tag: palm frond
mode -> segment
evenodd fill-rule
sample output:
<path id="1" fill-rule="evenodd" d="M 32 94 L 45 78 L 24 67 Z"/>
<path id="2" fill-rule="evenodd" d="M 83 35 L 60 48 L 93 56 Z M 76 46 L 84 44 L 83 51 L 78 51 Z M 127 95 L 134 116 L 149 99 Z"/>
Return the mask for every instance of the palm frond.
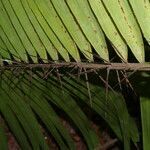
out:
<path id="1" fill-rule="evenodd" d="M 1 92 L 0 111 L 4 119 L 15 136 L 18 142 L 22 149 L 41 149 L 47 149 L 45 141 L 36 116 L 38 116 L 48 130 L 54 138 L 61 149 L 75 149 L 75 145 L 68 132 L 61 124 L 58 113 L 53 109 L 53 105 L 54 105 L 66 114 L 66 115 L 73 123 L 78 129 L 84 138 L 87 145 L 90 150 L 97 147 L 99 143 L 97 136 L 91 127 L 89 120 L 85 114 L 82 110 L 77 102 L 79 101 L 93 110 L 105 120 L 110 126 L 116 134 L 120 140 L 124 141 L 125 145 L 130 143 L 130 139 L 131 140 L 136 143 L 139 139 L 137 130 L 134 121 L 128 121 L 132 120 L 129 115 L 127 111 L 126 106 L 122 97 L 117 94 L 110 91 L 110 94 L 108 99 L 108 103 L 106 103 L 105 94 L 105 89 L 92 85 L 91 85 L 92 102 L 92 106 L 90 105 L 89 100 L 89 96 L 87 91 L 86 82 L 82 80 L 77 80 L 73 78 L 69 78 L 64 76 L 61 80 L 62 86 L 63 88 L 60 87 L 59 81 L 56 76 L 52 76 L 46 80 L 42 80 L 43 73 L 40 71 L 36 71 L 31 77 L 31 71 L 26 71 L 19 75 L 16 74 L 16 72 L 9 71 L 5 71 L 1 76 Z M 134 128 L 135 133 L 132 135 L 131 126 Z"/>
<path id="2" fill-rule="evenodd" d="M 45 0 L 0 0 L 0 66 L 5 62 L 9 64 L 20 63 L 24 65 L 27 63 L 48 63 L 52 61 L 53 63 L 64 62 L 70 62 L 75 61 L 77 64 L 83 61 L 90 62 L 94 62 L 97 57 L 105 63 L 111 62 L 111 58 L 112 46 L 116 56 L 120 57 L 119 61 L 127 63 L 129 59 L 129 48 L 138 62 L 145 63 L 145 41 L 142 36 L 150 43 L 150 4 L 149 0 L 134 1 L 130 0 L 115 1 L 105 0 Z M 133 119 L 129 114 L 124 100 L 121 94 L 110 91 L 108 93 L 108 98 L 106 98 L 105 89 L 100 86 L 89 84 L 91 90 L 87 89 L 86 81 L 65 75 L 60 79 L 54 72 L 47 80 L 42 78 L 44 71 L 40 69 L 30 70 L 26 67 L 22 69 L 22 73 L 17 75 L 18 70 L 14 70 L 10 68 L 5 69 L 5 65 L 1 70 L 0 110 L 2 117 L 8 125 L 11 131 L 22 149 L 48 149 L 42 133 L 40 121 L 41 121 L 54 138 L 61 149 L 75 149 L 75 145 L 68 132 L 61 124 L 59 116 L 54 107 L 62 111 L 72 122 L 77 128 L 82 135 L 89 149 L 93 149 L 97 147 L 98 143 L 98 137 L 91 128 L 89 118 L 78 103 L 79 101 L 95 112 L 105 120 L 120 140 L 123 141 L 125 149 L 129 149 L 130 141 L 135 143 L 139 141 L 139 134 L 135 123 Z M 149 136 L 149 103 L 146 96 L 142 96 L 144 97 L 141 101 L 144 147 L 147 150 L 149 143 L 147 140 Z M 0 124 L 0 149 L 7 149 L 5 132 Z"/>
<path id="3" fill-rule="evenodd" d="M 140 62 L 144 62 L 145 56 L 144 47 L 141 30 L 149 43 L 149 13 L 150 3 L 143 1 L 134 3 L 133 1 L 113 1 L 93 0 L 95 1 L 87 0 L 82 1 L 74 0 L 70 1 L 60 0 L 56 1 L 52 0 L 51 1 L 45 0 L 41 1 L 37 0 L 1 0 L 0 5 L 1 11 L 0 15 L 1 19 L 0 23 L 1 51 L 2 57 L 9 59 L 9 50 L 17 61 L 22 60 L 28 63 L 27 54 L 32 58 L 34 62 L 37 62 L 36 56 L 38 55 L 45 62 L 47 62 L 47 52 L 53 61 L 59 60 L 58 56 L 60 55 L 64 61 L 70 61 L 70 55 L 72 59 L 78 62 L 82 61 L 79 54 L 82 53 L 88 61 L 93 61 L 93 56 L 94 54 L 91 49 L 91 45 L 101 59 L 105 61 L 109 61 L 110 52 L 105 39 L 104 34 L 110 41 L 120 59 L 126 63 L 128 60 L 128 50 L 127 46 L 129 46 L 136 59 Z M 142 9 L 142 13 L 138 13 L 138 9 Z"/>
<path id="4" fill-rule="evenodd" d="M 148 140 L 150 136 L 150 121 L 149 117 L 150 113 L 149 109 L 150 105 L 150 96 L 149 87 L 148 89 L 150 82 L 150 76 L 148 72 L 144 72 L 136 74 L 134 78 L 131 79 L 135 88 L 140 94 L 140 100 L 141 116 L 142 127 L 143 141 L 143 148 L 144 150 L 148 150 L 150 146 L 149 140 Z M 137 78 L 140 81 L 138 82 L 137 83 Z"/>

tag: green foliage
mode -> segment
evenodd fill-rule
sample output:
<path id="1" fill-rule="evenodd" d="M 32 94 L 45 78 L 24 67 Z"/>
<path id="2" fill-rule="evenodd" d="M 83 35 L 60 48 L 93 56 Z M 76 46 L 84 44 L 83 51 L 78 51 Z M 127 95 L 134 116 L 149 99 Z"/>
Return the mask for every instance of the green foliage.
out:
<path id="1" fill-rule="evenodd" d="M 34 62 L 37 62 L 37 53 L 44 62 L 48 62 L 48 53 L 53 61 L 59 61 L 59 55 L 64 59 L 62 60 L 69 62 L 71 57 L 78 62 L 82 61 L 80 57 L 79 52 L 83 54 L 88 61 L 93 61 L 92 46 L 99 57 L 106 62 L 109 62 L 109 51 L 104 34 L 108 38 L 112 46 L 122 61 L 127 62 L 128 60 L 128 50 L 127 46 L 129 46 L 136 59 L 140 62 L 145 62 L 145 54 L 142 33 L 148 42 L 150 38 L 150 30 L 149 26 L 150 14 L 149 16 L 150 5 L 149 1 L 142 0 L 137 2 L 127 0 L 123 1 L 97 0 L 83 0 L 85 1 L 77 0 L 50 0 L 1 0 L 0 3 L 0 50 L 1 58 L 10 59 L 10 52 L 16 60 L 21 61 L 28 62 L 27 54 L 31 57 Z"/>
<path id="2" fill-rule="evenodd" d="M 0 66 L 4 60 L 10 62 L 38 63 L 40 58 L 44 64 L 51 60 L 55 63 L 62 61 L 69 62 L 72 60 L 79 62 L 83 61 L 80 55 L 81 54 L 85 57 L 87 62 L 93 62 L 95 57 L 94 50 L 97 56 L 105 62 L 110 62 L 110 52 L 109 45 L 111 45 L 122 62 L 128 62 L 128 46 L 139 63 L 145 62 L 145 50 L 142 35 L 150 44 L 150 4 L 149 0 L 119 0 L 49 0 L 0 0 Z M 124 144 L 124 149 L 129 149 L 131 140 L 135 143 L 140 140 L 135 123 L 128 113 L 125 102 L 120 94 L 110 91 L 107 96 L 103 87 L 90 84 L 90 94 L 85 81 L 65 76 L 61 79 L 61 85 L 53 73 L 52 76 L 46 80 L 42 78 L 43 72 L 36 70 L 35 72 L 25 69 L 21 74 L 17 75 L 11 71 L 1 71 L 0 109 L 3 118 L 7 123 L 22 149 L 49 149 L 41 132 L 38 117 L 46 127 L 54 138 L 61 149 L 75 149 L 75 145 L 68 132 L 61 124 L 59 116 L 54 107 L 62 111 L 73 123 L 81 133 L 89 149 L 93 149 L 97 147 L 98 143 L 98 138 L 91 128 L 89 118 L 78 103 L 78 101 L 87 106 L 103 118 L 109 125 L 117 136 Z M 149 94 L 147 86 L 140 81 L 141 105 L 143 133 L 143 144 L 145 150 L 149 149 L 149 135 L 150 131 L 149 126 Z M 5 134 L 2 126 L 0 126 L 0 149 L 7 149 L 7 143 Z M 105 42 L 107 38 L 109 42 Z M 144 89 L 141 89 L 144 85 Z"/>
<path id="3" fill-rule="evenodd" d="M 149 87 L 148 89 L 150 82 L 150 77 L 149 73 L 143 72 L 141 73 L 139 73 L 134 76 L 135 77 L 131 79 L 135 88 L 140 95 L 141 118 L 142 126 L 143 143 L 143 149 L 145 150 L 149 150 L 150 145 L 149 141 L 150 135 L 150 108 L 149 110 L 150 104 L 150 96 Z M 138 83 L 137 81 L 138 79 Z"/>
<path id="4" fill-rule="evenodd" d="M 75 145 L 68 132 L 62 125 L 60 121 L 57 111 L 52 107 L 55 106 L 65 114 L 67 118 L 72 121 L 82 135 L 89 149 L 93 149 L 97 147 L 99 143 L 97 136 L 91 127 L 89 120 L 84 112 L 78 102 L 79 102 L 87 106 L 94 111 L 104 119 L 109 125 L 113 130 L 120 140 L 124 142 L 125 147 L 130 145 L 130 141 L 133 141 L 135 143 L 139 141 L 139 137 L 137 129 L 133 120 L 129 115 L 124 100 L 121 95 L 115 92 L 109 91 L 107 101 L 105 95 L 105 89 L 96 85 L 90 84 L 91 90 L 92 106 L 91 106 L 87 88 L 86 83 L 84 80 L 73 78 L 66 76 L 62 77 L 60 85 L 58 78 L 53 75 L 46 80 L 42 79 L 43 73 L 40 71 L 32 72 L 28 70 L 18 75 L 9 71 L 4 71 L 1 75 L 1 88 L 0 93 L 1 97 L 0 102 L 0 111 L 2 114 L 4 119 L 13 133 L 22 149 L 48 149 L 43 136 L 36 116 L 38 116 L 43 123 L 47 129 L 55 139 L 57 143 L 61 149 L 75 149 Z M 5 146 L 7 142 L 3 139 L 1 144 Z M 1 132 L 3 133 L 2 127 Z"/>

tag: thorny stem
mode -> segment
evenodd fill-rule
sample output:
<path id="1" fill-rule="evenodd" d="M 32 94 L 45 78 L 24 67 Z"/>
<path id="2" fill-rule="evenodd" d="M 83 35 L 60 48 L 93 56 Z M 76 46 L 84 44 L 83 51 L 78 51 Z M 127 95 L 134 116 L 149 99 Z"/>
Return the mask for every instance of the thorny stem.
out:
<path id="1" fill-rule="evenodd" d="M 24 68 L 28 69 L 33 68 L 59 68 L 66 67 L 70 68 L 71 67 L 75 67 L 89 69 L 94 69 L 99 70 L 103 69 L 114 70 L 118 70 L 135 71 L 150 71 L 150 63 L 109 63 L 103 64 L 91 63 L 78 63 L 74 62 L 66 63 L 68 62 L 64 62 L 62 63 L 55 63 L 47 64 L 49 63 L 45 64 L 19 64 L 3 66 L 0 67 L 0 70 L 9 70 L 15 68 Z"/>

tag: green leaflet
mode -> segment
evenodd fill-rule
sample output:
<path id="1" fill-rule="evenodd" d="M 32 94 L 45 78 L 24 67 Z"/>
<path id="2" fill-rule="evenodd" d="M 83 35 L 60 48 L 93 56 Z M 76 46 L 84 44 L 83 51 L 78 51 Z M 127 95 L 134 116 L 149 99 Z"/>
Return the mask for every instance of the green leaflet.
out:
<path id="1" fill-rule="evenodd" d="M 7 104 L 9 105 L 13 112 L 16 116 L 22 126 L 30 141 L 33 149 L 37 149 L 37 150 L 41 148 L 44 149 L 48 149 L 47 145 L 46 144 L 43 136 L 40 130 L 40 128 L 31 109 L 27 103 L 25 101 L 24 97 L 21 97 L 15 93 L 15 91 L 13 87 L 10 87 L 12 81 L 11 80 L 11 76 L 5 75 L 4 74 L 2 79 L 3 81 L 2 86 L 4 89 L 6 95 L 8 95 L 9 100 L 8 98 Z M 7 88 L 7 92 L 6 90 Z M 9 90 L 9 94 L 8 92 Z"/>
<path id="2" fill-rule="evenodd" d="M 56 35 L 57 37 L 61 42 L 68 52 L 75 60 L 75 61 L 79 62 L 80 61 L 80 57 L 76 46 L 74 42 L 68 33 L 68 32 L 60 19 L 51 3 L 49 0 L 42 0 L 44 1 L 38 0 L 33 0 L 34 2 L 37 6 L 42 15 L 48 24 L 52 29 Z"/>
<path id="3" fill-rule="evenodd" d="M 144 35 L 144 36 L 150 45 L 150 1 L 148 0 L 136 0 L 138 1 L 132 0 L 128 0 L 132 7 L 137 19 L 139 23 L 141 28 Z"/>
<path id="4" fill-rule="evenodd" d="M 102 88 L 98 86 L 94 86 L 91 84 L 90 86 L 92 98 L 92 106 L 95 111 L 105 120 L 106 120 L 113 130 L 117 135 L 120 139 L 124 141 L 124 145 L 126 146 L 130 144 L 130 139 L 132 139 L 135 143 L 139 141 L 139 137 L 136 125 L 135 124 L 133 119 L 129 117 L 128 111 L 127 111 L 125 102 L 124 101 L 122 97 L 116 93 L 110 92 L 108 94 L 108 100 L 106 100 L 105 92 Z M 70 91 L 71 94 L 75 94 L 76 96 L 80 95 L 78 98 L 86 102 L 89 106 L 91 105 L 89 101 L 86 101 L 89 99 L 87 94 L 87 88 L 85 84 L 85 83 L 80 80 L 78 81 L 75 79 L 71 80 L 71 79 L 64 78 L 63 90 L 66 86 L 66 92 Z M 119 121 L 121 123 L 116 123 Z M 133 128 L 131 129 L 130 127 L 132 126 Z M 123 132 L 122 136 L 121 133 L 121 132 Z M 131 122 L 128 121 L 131 120 Z M 87 98 L 84 97 L 86 96 Z M 122 99 L 121 101 L 119 100 Z"/>
<path id="5" fill-rule="evenodd" d="M 144 72 L 140 73 L 141 72 L 137 73 L 134 77 L 133 79 L 132 77 L 132 81 L 134 84 L 136 91 L 138 91 L 140 95 L 140 101 L 141 115 L 142 133 L 143 145 L 143 149 L 145 150 L 149 150 L 150 144 L 149 140 L 150 138 L 150 108 L 149 110 L 150 106 L 150 93 L 149 89 L 150 81 L 150 76 L 149 72 Z M 138 83 L 137 81 L 138 79 Z"/>
<path id="6" fill-rule="evenodd" d="M 9 52 L 7 47 L 3 41 L 1 37 L 0 38 L 0 54 L 3 58 L 11 60 L 10 59 L 10 57 Z M 1 29 L 0 28 L 0 30 L 1 30 Z"/>
<path id="7" fill-rule="evenodd" d="M 120 139 L 124 141 L 125 148 L 128 149 L 127 146 L 129 146 L 130 142 L 131 138 L 135 144 L 137 142 L 139 141 L 139 137 L 138 133 L 137 128 L 132 118 L 130 118 L 126 109 L 125 104 L 123 101 L 120 101 L 121 97 L 119 98 L 117 98 L 117 94 L 115 97 L 115 94 L 111 93 L 109 99 L 108 104 L 106 104 L 105 97 L 105 93 L 102 93 L 104 92 L 101 88 L 95 87 L 97 90 L 102 91 L 102 92 L 98 97 L 98 94 L 96 99 L 95 95 L 93 98 L 92 96 L 92 109 L 93 109 L 101 116 L 106 120 L 113 129 Z M 85 102 L 90 106 L 89 100 L 88 94 L 87 93 L 87 89 L 85 86 L 81 85 L 82 81 L 77 82 L 77 80 L 72 81 L 71 79 L 63 78 L 61 82 L 62 83 L 63 93 L 68 96 L 68 92 L 70 94 Z M 57 93 L 53 91 L 61 91 L 54 95 L 62 97 L 61 90 L 59 85 L 57 79 L 53 78 L 54 81 L 50 80 L 51 86 L 48 86 L 48 88 L 52 89 L 55 87 L 57 87 L 57 90 L 52 90 L 54 94 L 55 93 Z M 93 94 L 98 93 L 98 91 L 94 93 L 93 92 L 95 91 L 91 90 Z M 118 99 L 115 103 L 114 99 L 115 100 Z M 119 120 L 120 123 L 118 123 L 118 118 Z M 119 127 L 120 129 L 122 131 L 119 131 Z M 99 96 L 103 94 L 103 96 Z M 42 86 L 41 89 L 43 89 Z M 52 96 L 53 95 L 49 96 L 52 97 Z M 101 101 L 99 100 L 100 98 L 101 100 Z M 74 108 L 73 105 L 72 108 Z M 114 114 L 113 116 L 111 115 Z M 116 117 L 117 115 L 117 119 Z M 132 130 L 131 128 L 132 126 Z M 123 135 L 122 133 L 123 131 Z"/>
<path id="8" fill-rule="evenodd" d="M 127 62 L 128 56 L 128 51 L 127 47 L 125 43 L 120 35 L 120 34 L 116 28 L 116 27 L 113 22 L 105 8 L 102 2 L 100 1 L 102 0 L 88 0 L 94 13 L 95 13 L 96 17 L 102 28 L 104 32 L 108 38 L 111 42 L 114 48 L 114 49 L 119 56 L 123 61 Z"/>
<path id="9" fill-rule="evenodd" d="M 27 3 L 28 1 L 28 5 L 32 11 L 39 23 L 42 28 L 47 36 L 48 36 L 49 39 L 52 43 L 54 47 L 55 49 L 56 47 L 57 52 L 61 54 L 60 55 L 64 58 L 63 59 L 68 62 L 70 61 L 69 56 L 67 51 L 62 44 L 58 39 L 54 32 L 45 19 L 42 14 L 39 10 L 35 3 L 35 2 L 28 0 Z M 51 56 L 51 50 L 48 51 Z"/>
<path id="10" fill-rule="evenodd" d="M 66 2 L 70 8 L 70 9 L 75 17 L 76 19 L 76 20 L 82 29 L 82 30 L 87 38 L 90 42 L 91 44 L 102 59 L 106 61 L 109 61 L 109 57 L 107 47 L 103 33 L 100 27 L 91 10 L 87 1 L 87 0 L 82 1 L 80 0 L 73 0 L 69 1 L 67 0 Z"/>
<path id="11" fill-rule="evenodd" d="M 26 49 L 24 50 L 29 52 L 28 53 L 32 58 L 35 62 L 36 58 L 36 52 L 31 42 L 24 29 L 22 25 L 17 17 L 17 16 L 10 2 L 9 1 L 10 0 L 6 1 L 2 1 L 3 5 L 3 6 L 5 9 L 12 25 L 12 26 L 14 29 L 21 43 L 20 48 L 21 50 L 23 46 L 23 49 Z M 16 34 L 12 33 L 12 37 L 13 36 Z M 27 57 L 24 61 L 26 62 L 27 61 Z M 13 38 L 16 39 L 16 37 Z M 16 46 L 13 47 L 16 48 Z"/>
<path id="12" fill-rule="evenodd" d="M 24 78 L 23 82 L 21 82 L 20 87 L 20 88 L 23 87 L 23 91 L 29 96 L 28 102 L 29 100 L 30 105 L 34 110 L 36 113 L 41 119 L 46 126 L 57 142 L 61 149 L 67 149 L 63 140 L 67 140 L 66 141 L 69 147 L 69 149 L 75 149 L 74 143 L 73 142 L 67 131 L 62 125 L 62 124 L 59 119 L 57 115 L 51 106 L 45 99 L 43 92 L 34 85 L 36 84 L 29 83 L 27 79 Z M 42 102 L 41 100 L 42 98 Z M 46 114 L 48 115 L 45 115 Z"/>
<path id="13" fill-rule="evenodd" d="M 0 105 L 0 110 L 3 115 L 5 120 L 8 124 L 9 127 L 15 136 L 17 140 L 17 141 L 22 149 L 24 150 L 28 149 L 30 150 L 30 148 L 31 150 L 30 145 L 24 132 L 18 121 L 16 116 L 13 112 L 9 106 L 8 104 L 7 106 L 7 102 L 9 99 L 9 97 L 5 94 L 3 90 L 1 88 L 0 96 L 1 94 Z"/>
<path id="14" fill-rule="evenodd" d="M 76 21 L 70 11 L 65 2 L 65 0 L 52 0 L 51 2 L 54 6 L 66 27 L 68 31 L 71 35 L 75 42 L 79 48 L 80 50 L 83 54 L 89 61 L 93 61 L 92 51 L 91 48 L 90 44 L 85 37 Z"/>
<path id="15" fill-rule="evenodd" d="M 141 97 L 140 101 L 141 109 L 142 126 L 142 130 L 143 142 L 143 149 L 145 150 L 149 150 L 150 146 L 149 137 L 150 139 L 150 108 L 149 110 L 150 106 L 150 99 L 145 97 Z"/>
<path id="16" fill-rule="evenodd" d="M 35 80 L 36 78 L 35 82 L 33 79 L 33 83 L 37 84 L 40 90 L 43 90 L 44 94 L 47 99 L 53 103 L 67 114 L 67 115 L 73 122 L 78 128 L 79 130 L 82 134 L 90 150 L 91 149 L 96 148 L 97 144 L 98 146 L 98 141 L 97 137 L 93 131 L 91 129 L 87 118 L 81 109 L 77 105 L 77 104 L 67 93 L 63 94 L 63 92 L 58 89 L 54 84 L 53 81 L 45 82 L 44 80 L 40 80 L 42 79 L 36 77 Z M 92 140 L 95 139 L 94 141 Z M 52 90 L 49 90 L 50 89 Z"/>
<path id="17" fill-rule="evenodd" d="M 39 38 L 37 33 L 35 31 L 34 27 L 33 27 L 27 14 L 26 13 L 26 12 L 22 5 L 20 0 L 9 0 L 10 3 L 15 13 L 17 18 L 21 25 L 27 37 L 30 41 L 30 43 L 32 46 L 31 48 L 26 51 L 31 51 L 33 47 L 35 49 L 33 50 L 39 54 L 41 58 L 46 60 L 47 58 L 46 52 L 45 48 L 41 42 L 40 38 Z"/>
<path id="18" fill-rule="evenodd" d="M 3 41 L 8 47 L 12 54 L 13 55 L 17 57 L 14 57 L 18 60 L 21 60 L 19 59 L 26 61 L 26 55 L 25 50 L 22 44 L 21 43 L 20 39 L 19 39 L 17 34 L 14 28 L 11 23 L 11 22 L 3 5 L 2 1 L 0 1 L 0 9 L 1 7 L 0 12 L 0 35 L 3 40 Z"/>
<path id="19" fill-rule="evenodd" d="M 102 0 L 109 13 L 109 14 L 113 19 L 115 23 L 115 24 L 125 40 L 131 49 L 131 50 L 138 61 L 141 63 L 145 61 L 145 56 L 143 44 L 142 36 L 139 28 L 135 18 L 129 5 L 127 1 L 125 0 L 120 1 L 116 0 L 112 1 L 108 0 Z"/>
<path id="20" fill-rule="evenodd" d="M 34 14 L 30 8 L 26 0 L 22 0 L 22 4 L 31 22 L 34 27 L 34 30 L 36 30 L 36 32 L 38 35 L 41 42 L 45 48 L 47 52 L 48 52 L 51 57 L 51 58 L 53 61 L 57 61 L 58 59 L 58 55 L 57 51 L 53 45 L 43 29 L 40 25 L 40 24 L 36 18 Z M 45 60 L 44 58 L 44 62 L 47 62 L 47 55 Z M 41 50 L 39 49 L 38 49 L 39 51 Z"/>

